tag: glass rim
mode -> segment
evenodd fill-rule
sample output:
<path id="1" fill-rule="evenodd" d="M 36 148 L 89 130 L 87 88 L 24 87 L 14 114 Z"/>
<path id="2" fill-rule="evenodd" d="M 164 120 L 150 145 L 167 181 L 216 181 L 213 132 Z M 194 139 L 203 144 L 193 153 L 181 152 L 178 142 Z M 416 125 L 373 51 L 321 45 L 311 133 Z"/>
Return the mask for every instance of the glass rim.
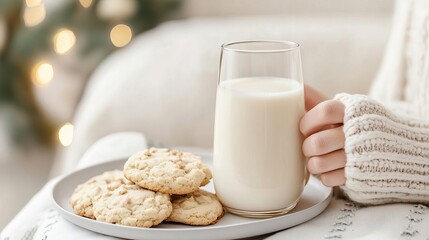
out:
<path id="1" fill-rule="evenodd" d="M 224 50 L 242 53 L 278 53 L 291 51 L 296 50 L 300 48 L 300 44 L 296 43 L 297 42 L 278 40 L 243 40 L 241 41 L 234 41 L 223 43 L 221 46 L 222 50 Z M 284 46 L 283 48 L 275 49 L 260 50 L 254 49 L 241 49 L 233 48 L 229 47 L 238 44 L 243 44 L 245 43 L 273 43 L 280 44 Z"/>

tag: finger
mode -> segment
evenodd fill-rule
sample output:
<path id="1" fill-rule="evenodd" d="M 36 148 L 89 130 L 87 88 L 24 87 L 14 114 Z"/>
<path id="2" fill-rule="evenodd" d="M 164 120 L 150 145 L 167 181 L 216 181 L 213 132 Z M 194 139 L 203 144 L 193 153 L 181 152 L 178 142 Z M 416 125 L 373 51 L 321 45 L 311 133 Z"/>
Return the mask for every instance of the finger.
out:
<path id="1" fill-rule="evenodd" d="M 344 168 L 340 168 L 342 169 L 339 169 L 325 173 L 320 176 L 322 183 L 326 186 L 331 187 L 344 185 L 346 181 L 345 172 Z"/>
<path id="2" fill-rule="evenodd" d="M 320 128 L 318 131 L 321 131 L 330 129 L 339 127 L 343 126 L 343 123 L 339 123 L 335 124 L 332 124 L 326 125 Z"/>
<path id="3" fill-rule="evenodd" d="M 344 148 L 345 139 L 342 127 L 330 129 L 315 133 L 304 140 L 302 149 L 305 156 L 307 157 L 318 156 Z"/>
<path id="4" fill-rule="evenodd" d="M 324 95 L 313 88 L 307 85 L 304 85 L 305 104 L 305 107 L 307 111 L 308 111 L 321 102 L 322 102 L 329 99 Z"/>
<path id="5" fill-rule="evenodd" d="M 344 168 L 344 167 L 346 163 L 346 157 L 345 153 L 343 149 L 323 155 L 311 157 L 308 161 L 307 167 L 311 174 L 319 174 L 331 171 L 342 168 Z"/>
<path id="6" fill-rule="evenodd" d="M 343 123 L 344 119 L 344 105 L 340 101 L 336 100 L 328 100 L 319 104 L 304 115 L 300 122 L 300 130 L 304 136 L 308 136 L 323 129 L 328 125 L 332 125 L 339 124 Z"/>

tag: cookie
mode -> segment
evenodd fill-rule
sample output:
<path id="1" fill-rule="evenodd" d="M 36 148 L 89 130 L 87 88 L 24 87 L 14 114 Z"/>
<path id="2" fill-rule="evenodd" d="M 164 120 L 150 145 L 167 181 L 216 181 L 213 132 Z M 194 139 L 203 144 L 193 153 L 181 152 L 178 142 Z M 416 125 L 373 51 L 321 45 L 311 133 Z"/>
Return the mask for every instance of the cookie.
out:
<path id="1" fill-rule="evenodd" d="M 193 192 L 199 189 L 199 187 L 208 184 L 212 176 L 212 175 L 209 169 L 202 161 L 201 157 L 185 152 L 174 150 L 152 148 L 145 151 L 135 154 L 129 158 L 124 167 L 124 174 L 127 179 L 144 188 L 159 192 L 171 194 L 185 194 Z"/>
<path id="2" fill-rule="evenodd" d="M 125 183 L 130 183 L 124 176 L 122 171 L 117 170 L 105 172 L 101 175 L 96 176 L 90 179 L 86 182 L 77 186 L 72 195 L 69 202 L 74 212 L 78 215 L 90 218 L 95 219 L 93 212 L 93 201 L 97 200 L 102 194 L 106 193 L 115 189 Z"/>
<path id="3" fill-rule="evenodd" d="M 143 227 L 149 227 L 157 225 L 167 218 L 172 213 L 172 204 L 170 201 L 170 195 L 158 192 L 156 193 L 133 184 L 124 184 L 118 188 L 101 196 L 100 198 L 95 201 L 93 206 L 95 219 L 99 221 L 130 226 Z"/>
<path id="4" fill-rule="evenodd" d="M 202 226 L 214 224 L 220 219 L 224 216 L 224 210 L 220 202 L 214 194 L 201 190 L 196 191 L 196 192 L 185 195 L 173 195 L 172 200 L 173 207 L 173 211 L 166 221 L 183 223 L 190 225 L 197 225 Z"/>

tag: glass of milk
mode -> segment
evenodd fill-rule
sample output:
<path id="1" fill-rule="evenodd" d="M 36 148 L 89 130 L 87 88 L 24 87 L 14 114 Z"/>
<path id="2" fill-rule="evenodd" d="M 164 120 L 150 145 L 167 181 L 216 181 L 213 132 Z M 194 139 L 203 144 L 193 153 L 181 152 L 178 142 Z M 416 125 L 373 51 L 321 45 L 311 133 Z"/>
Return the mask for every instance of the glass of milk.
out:
<path id="1" fill-rule="evenodd" d="M 299 130 L 299 121 L 305 112 L 304 93 L 299 44 L 286 41 L 243 41 L 223 44 L 222 49 L 217 90 L 214 141 L 214 182 L 217 195 L 229 212 L 241 216 L 259 218 L 271 217 L 284 214 L 294 208 L 299 200 L 304 188 L 306 180 L 306 162 L 301 149 L 303 138 Z"/>

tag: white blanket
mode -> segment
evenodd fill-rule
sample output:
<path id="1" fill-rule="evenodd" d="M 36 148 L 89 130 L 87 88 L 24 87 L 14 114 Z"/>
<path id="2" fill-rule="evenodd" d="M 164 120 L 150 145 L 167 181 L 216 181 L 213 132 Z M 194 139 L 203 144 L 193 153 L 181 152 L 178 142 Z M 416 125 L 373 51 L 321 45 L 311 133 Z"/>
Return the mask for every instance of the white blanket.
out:
<path id="1" fill-rule="evenodd" d="M 395 240 L 393 239 L 429 240 L 429 207 L 418 204 L 395 204 L 367 207 L 360 207 L 348 201 L 340 199 L 333 199 L 327 209 L 319 216 L 303 224 L 277 233 L 267 238 L 269 240 L 298 239 L 363 239 L 367 240 L 384 239 Z M 108 240 L 116 238 L 98 234 L 73 225 L 65 220 L 52 208 L 50 195 L 53 186 L 57 179 L 53 179 L 44 186 L 9 224 L 0 235 L 0 240 L 70 240 L 81 239 Z M 79 168 L 85 167 L 100 162 L 126 157 L 148 146 L 142 134 L 136 133 L 119 133 L 105 137 L 93 145 L 86 153 L 79 164 Z M 255 237 L 254 239 L 261 239 L 261 237 Z"/>

